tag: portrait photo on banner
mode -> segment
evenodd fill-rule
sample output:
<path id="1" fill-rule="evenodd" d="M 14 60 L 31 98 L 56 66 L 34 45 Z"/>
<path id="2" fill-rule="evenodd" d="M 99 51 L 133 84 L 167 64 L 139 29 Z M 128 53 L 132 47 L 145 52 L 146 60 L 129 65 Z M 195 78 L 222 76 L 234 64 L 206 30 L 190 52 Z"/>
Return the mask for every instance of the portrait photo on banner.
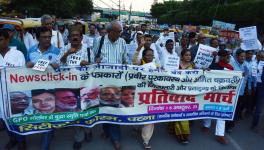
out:
<path id="1" fill-rule="evenodd" d="M 73 89 L 69 88 L 56 88 L 55 91 L 56 103 L 56 107 L 55 112 L 77 112 L 81 111 L 80 102 L 80 88 Z"/>
<path id="2" fill-rule="evenodd" d="M 32 102 L 32 98 L 31 91 L 12 91 L 14 92 L 9 92 L 10 98 L 10 105 L 8 105 L 12 108 L 10 108 L 11 114 L 13 117 L 22 116 L 31 112 L 33 112 Z"/>
<path id="3" fill-rule="evenodd" d="M 124 107 L 134 107 L 134 98 L 136 86 L 126 86 L 120 87 L 109 85 L 103 85 L 105 86 L 100 86 L 100 90 L 99 97 L 100 106 L 108 106 L 121 108 Z"/>
<path id="4" fill-rule="evenodd" d="M 99 97 L 100 87 L 98 86 L 91 86 L 89 87 L 84 87 L 80 88 L 80 101 L 81 111 L 86 110 L 90 108 L 99 107 Z"/>

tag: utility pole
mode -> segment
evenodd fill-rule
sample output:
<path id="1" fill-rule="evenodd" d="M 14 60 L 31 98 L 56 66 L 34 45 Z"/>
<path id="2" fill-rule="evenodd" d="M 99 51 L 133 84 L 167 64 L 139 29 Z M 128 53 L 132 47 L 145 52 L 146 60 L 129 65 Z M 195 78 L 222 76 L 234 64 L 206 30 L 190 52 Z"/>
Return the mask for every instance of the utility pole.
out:
<path id="1" fill-rule="evenodd" d="M 121 0 L 119 0 L 119 6 L 118 4 L 119 8 L 119 22 L 121 19 Z"/>

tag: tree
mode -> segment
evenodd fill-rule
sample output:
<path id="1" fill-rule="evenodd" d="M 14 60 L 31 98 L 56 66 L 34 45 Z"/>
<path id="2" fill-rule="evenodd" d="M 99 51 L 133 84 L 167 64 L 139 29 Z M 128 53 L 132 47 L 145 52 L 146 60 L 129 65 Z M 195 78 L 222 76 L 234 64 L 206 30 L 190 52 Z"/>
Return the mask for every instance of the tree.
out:
<path id="1" fill-rule="evenodd" d="M 15 10 L 18 14 L 22 14 L 31 16 L 32 17 L 38 17 L 44 14 L 50 14 L 55 15 L 59 17 L 66 18 L 70 17 L 71 18 L 76 15 L 90 15 L 93 10 L 93 4 L 92 0 L 62 0 L 64 1 L 58 0 L 13 0 L 9 2 L 11 3 L 6 4 L 5 10 L 3 11 L 8 12 L 10 12 Z"/>

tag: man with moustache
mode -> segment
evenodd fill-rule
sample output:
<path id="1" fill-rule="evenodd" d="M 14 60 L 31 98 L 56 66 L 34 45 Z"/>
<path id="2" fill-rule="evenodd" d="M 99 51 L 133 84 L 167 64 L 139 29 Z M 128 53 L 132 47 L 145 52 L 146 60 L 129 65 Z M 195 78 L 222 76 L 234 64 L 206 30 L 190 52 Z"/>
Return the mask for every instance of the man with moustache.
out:
<path id="1" fill-rule="evenodd" d="M 56 112 L 68 112 L 79 111 L 78 107 L 77 106 L 77 97 L 74 92 L 70 89 L 56 89 L 55 93 L 56 99 Z"/>

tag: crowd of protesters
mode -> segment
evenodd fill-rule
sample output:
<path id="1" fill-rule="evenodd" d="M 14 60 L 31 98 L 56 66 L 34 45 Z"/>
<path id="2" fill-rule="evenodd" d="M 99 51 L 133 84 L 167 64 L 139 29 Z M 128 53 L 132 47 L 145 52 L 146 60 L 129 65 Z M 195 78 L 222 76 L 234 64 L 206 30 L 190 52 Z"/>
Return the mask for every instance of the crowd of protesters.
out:
<path id="1" fill-rule="evenodd" d="M 196 69 L 194 59 L 198 50 L 199 44 L 207 45 L 218 49 L 213 53 L 214 59 L 210 67 L 204 69 L 220 70 L 239 71 L 243 71 L 243 82 L 239 93 L 239 97 L 234 121 L 216 120 L 215 136 L 217 141 L 223 144 L 227 144 L 228 142 L 225 137 L 225 133 L 230 133 L 235 126 L 235 122 L 246 116 L 252 115 L 253 117 L 251 128 L 256 129 L 259 123 L 262 106 L 264 102 L 264 96 L 263 92 L 264 88 L 263 80 L 264 80 L 263 68 L 258 67 L 259 62 L 264 61 L 264 51 L 261 45 L 259 49 L 244 50 L 238 45 L 235 47 L 229 47 L 229 43 L 217 37 L 207 38 L 203 32 L 184 32 L 181 34 L 175 32 L 174 39 L 166 39 L 169 34 L 169 27 L 163 28 L 160 36 L 149 34 L 149 25 L 145 24 L 134 26 L 129 26 L 118 21 L 113 21 L 105 25 L 98 23 L 89 23 L 89 34 L 84 34 L 78 23 L 68 27 L 61 21 L 55 22 L 51 16 L 44 14 L 41 18 L 41 27 L 36 28 L 36 32 L 33 36 L 28 32 L 24 35 L 24 39 L 20 39 L 15 37 L 16 30 L 14 25 L 6 24 L 0 29 L 0 66 L 11 67 L 25 67 L 32 68 L 39 59 L 49 60 L 49 66 L 55 69 L 61 66 L 84 66 L 97 63 L 124 64 L 147 66 L 153 68 L 171 69 L 175 68 L 184 69 Z M 179 141 L 184 144 L 188 144 L 191 131 L 190 124 L 193 123 L 187 120 L 168 123 L 168 132 L 176 136 Z M 121 134 L 120 125 L 112 124 L 103 124 L 103 137 L 110 138 L 115 149 L 121 149 Z M 73 149 L 77 150 L 81 149 L 83 141 L 91 142 L 93 128 L 73 127 L 75 132 L 74 136 Z M 18 150 L 27 150 L 26 137 L 12 132 L 8 131 L 9 141 L 5 146 L 6 150 L 11 149 L 17 145 Z M 151 149 L 150 140 L 154 132 L 154 124 L 147 124 L 142 127 L 141 132 L 144 149 Z M 55 130 L 43 133 L 42 134 L 40 150 L 50 150 L 50 144 Z M 204 119 L 201 128 L 203 132 L 208 132 L 211 125 L 211 119 Z M 179 66 L 168 65 L 168 59 L 180 58 L 180 62 Z M 72 55 L 80 57 L 80 64 L 72 64 L 69 60 Z M 51 93 L 47 92 L 46 94 L 50 94 L 52 99 L 54 94 L 59 98 L 59 93 Z M 42 111 L 45 113 L 53 112 L 52 108 Z M 257 74 L 253 73 L 253 66 L 257 67 Z M 128 44 L 133 45 L 134 49 L 128 49 Z M 41 100 L 33 102 L 36 107 Z M 38 91 L 31 96 L 38 96 Z M 27 98 L 20 97 L 22 101 Z M 135 130 L 140 129 L 135 126 Z"/>

